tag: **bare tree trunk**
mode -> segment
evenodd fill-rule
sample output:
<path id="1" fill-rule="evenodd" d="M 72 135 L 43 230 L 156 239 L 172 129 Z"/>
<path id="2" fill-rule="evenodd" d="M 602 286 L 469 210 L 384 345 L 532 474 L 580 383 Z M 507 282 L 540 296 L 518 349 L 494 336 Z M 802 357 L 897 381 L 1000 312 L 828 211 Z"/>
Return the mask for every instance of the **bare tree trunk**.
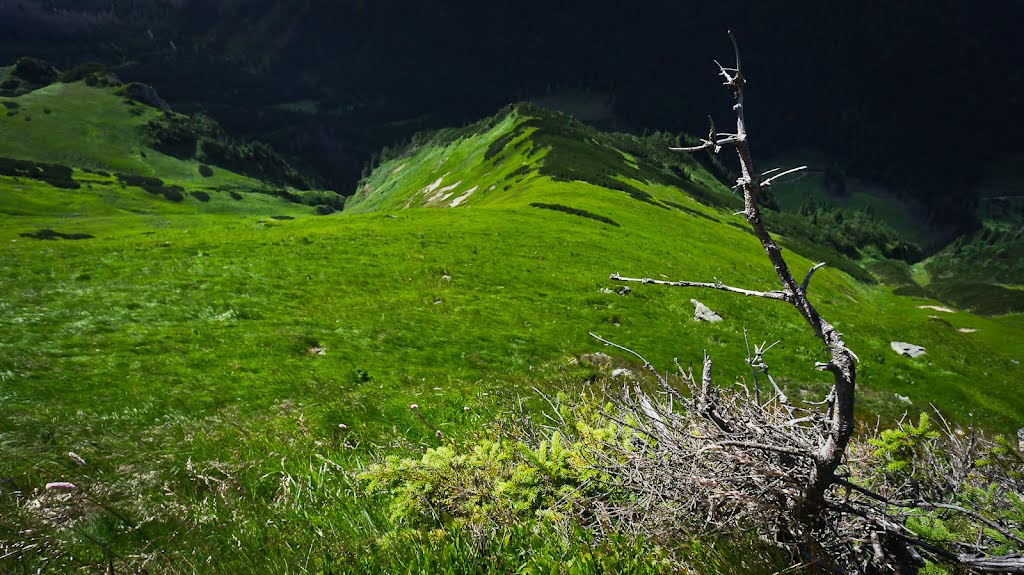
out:
<path id="1" fill-rule="evenodd" d="M 695 282 L 655 282 L 646 279 L 626 278 L 613 274 L 612 279 L 648 283 L 661 283 L 689 287 L 706 287 L 788 302 L 795 307 L 827 349 L 830 360 L 816 365 L 819 370 L 832 372 L 834 379 L 834 389 L 830 396 L 828 433 L 814 453 L 814 471 L 811 482 L 803 488 L 803 503 L 799 513 L 801 522 L 811 526 L 817 525 L 824 509 L 826 491 L 835 483 L 835 471 L 841 462 L 853 431 L 856 375 L 855 358 L 833 326 L 822 318 L 806 295 L 812 274 L 824 264 L 819 264 L 811 268 L 802 283 L 798 283 L 790 270 L 781 250 L 765 228 L 759 205 L 760 194 L 773 180 L 801 169 L 788 170 L 764 179 L 755 170 L 749 147 L 744 108 L 744 79 L 736 40 L 730 30 L 729 36 L 733 44 L 736 62 L 734 69 L 719 65 L 720 72 L 735 97 L 736 133 L 722 133 L 717 131 L 712 120 L 708 138 L 699 146 L 671 149 L 684 152 L 719 151 L 723 145 L 734 145 L 740 162 L 741 176 L 736 184 L 744 193 L 743 213 L 770 260 L 782 287 L 781 291 L 760 292 L 716 284 L 702 284 Z"/>
<path id="2" fill-rule="evenodd" d="M 812 275 L 825 264 L 812 265 L 799 284 L 765 226 L 759 206 L 760 195 L 777 179 L 804 168 L 756 173 L 751 155 L 745 119 L 744 80 L 735 38 L 729 33 L 737 60 L 734 68 L 717 65 L 735 99 L 736 132 L 718 132 L 712 119 L 709 133 L 699 146 L 670 149 L 683 152 L 718 151 L 725 145 L 735 146 L 742 172 L 735 187 L 743 192 L 744 208 L 742 212 L 775 270 L 781 289 L 760 291 L 726 285 L 721 282 L 669 281 L 611 275 L 611 280 L 680 287 L 712 289 L 790 303 L 803 318 L 828 352 L 828 361 L 816 362 L 816 369 L 832 373 L 834 384 L 828 396 L 814 408 L 796 407 L 775 382 L 761 356 L 773 346 L 746 347 L 755 387 L 753 393 L 717 393 L 711 385 L 711 360 L 706 354 L 700 383 L 676 361 L 682 380 L 690 386 L 692 399 L 682 398 L 638 353 L 595 336 L 638 357 L 657 376 L 666 397 L 684 402 L 690 409 L 677 414 L 671 404 L 659 405 L 637 386 L 622 404 L 626 412 L 642 416 L 616 421 L 647 437 L 656 453 L 648 459 L 624 452 L 626 464 L 608 459 L 605 464 L 639 495 L 638 501 L 648 509 L 667 498 L 683 509 L 699 514 L 708 526 L 726 527 L 743 518 L 772 525 L 781 542 L 804 551 L 821 549 L 829 559 L 855 569 L 870 568 L 889 573 L 914 572 L 924 561 L 922 553 L 934 561 L 960 565 L 976 572 L 1024 573 L 1024 558 L 1015 554 L 988 555 L 1010 541 L 1017 550 L 1024 548 L 1020 520 L 973 509 L 969 501 L 958 504 L 951 494 L 1000 485 L 1001 507 L 1016 506 L 1024 489 L 1024 457 L 1010 446 L 982 441 L 972 426 L 967 434 L 942 420 L 948 453 L 938 454 L 936 445 L 927 444 L 916 469 L 935 489 L 920 492 L 905 480 L 891 485 L 884 476 L 874 484 L 881 492 L 836 473 L 849 448 L 854 426 L 857 359 L 834 326 L 822 318 L 807 296 Z M 924 512 L 954 516 L 977 527 L 977 541 L 939 541 L 909 520 Z M 972 463 L 1001 449 L 1017 457 L 1009 467 L 976 468 Z M 757 374 L 762 373 L 773 386 L 773 397 L 762 403 Z M 849 470 L 867 478 L 862 457 L 854 457 Z M 666 461 L 683 463 L 663 466 Z"/>

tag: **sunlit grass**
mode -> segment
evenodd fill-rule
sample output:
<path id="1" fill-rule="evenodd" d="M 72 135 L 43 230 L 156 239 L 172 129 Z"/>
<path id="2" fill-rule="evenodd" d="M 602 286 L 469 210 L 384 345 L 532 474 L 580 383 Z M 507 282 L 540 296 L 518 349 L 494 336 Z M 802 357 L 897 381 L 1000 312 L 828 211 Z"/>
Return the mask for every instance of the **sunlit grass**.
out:
<path id="1" fill-rule="evenodd" d="M 0 541 L 40 541 L 22 565 L 45 565 L 54 572 L 103 567 L 113 558 L 124 568 L 138 568 L 144 556 L 169 572 L 545 572 L 571 558 L 581 573 L 672 570 L 651 542 L 559 540 L 529 524 L 496 546 L 478 549 L 450 532 L 400 548 L 381 545 L 391 526 L 379 501 L 362 493 L 352 473 L 378 456 L 468 439 L 520 402 L 543 406 L 532 388 L 579 390 L 600 381 L 603 373 L 575 366 L 574 356 L 599 349 L 590 331 L 642 352 L 660 370 L 712 354 L 719 385 L 748 380 L 742 329 L 756 340 L 782 340 L 767 357 L 772 373 L 798 397 L 820 399 L 830 384 L 812 365 L 823 357 L 820 345 L 790 307 L 723 294 L 639 286 L 625 297 L 614 292 L 609 273 L 722 282 L 754 289 L 773 289 L 777 282 L 754 237 L 723 222 L 739 220 L 729 212 L 701 204 L 674 188 L 632 181 L 654 197 L 689 209 L 664 209 L 586 182 L 556 182 L 535 173 L 544 151 L 518 147 L 496 165 L 481 164 L 484 149 L 512 125 L 500 123 L 484 135 L 393 160 L 371 177 L 367 198 L 351 202 L 352 213 L 318 217 L 310 209 L 261 195 L 212 192 L 209 203 L 188 198 L 178 204 L 100 176 L 76 172 L 84 187 L 68 191 L 37 182 L 0 177 L 0 508 L 9 519 L 0 529 L 36 523 L 20 515 L 48 481 L 80 483 L 100 505 L 83 503 L 88 521 L 43 525 L 35 535 L 0 531 Z M 860 418 L 900 415 L 906 408 L 894 395 L 908 396 L 916 412 L 933 403 L 957 421 L 973 418 L 998 431 L 1017 429 L 1024 401 L 1011 387 L 1020 381 L 1024 340 L 1019 316 L 990 318 L 918 308 L 935 302 L 905 298 L 827 267 L 813 278 L 811 297 L 859 356 Z M 685 541 L 698 573 L 733 572 L 746 550 Z M 411 197 L 439 178 L 457 194 L 478 187 L 459 208 L 402 208 Z M 574 214 L 530 207 L 531 202 L 555 203 L 613 219 L 618 227 Z M 42 229 L 93 235 L 87 240 L 33 240 L 19 234 Z M 695 322 L 690 298 L 698 298 L 725 318 L 717 325 Z M 758 549 L 748 571 L 783 569 L 791 564 Z M 896 355 L 888 346 L 894 339 L 926 346 L 928 353 L 915 360 Z M 786 253 L 798 276 L 813 264 L 796 254 Z M 88 466 L 76 467 L 66 452 L 81 454 Z M 633 361 L 614 353 L 617 365 Z"/>

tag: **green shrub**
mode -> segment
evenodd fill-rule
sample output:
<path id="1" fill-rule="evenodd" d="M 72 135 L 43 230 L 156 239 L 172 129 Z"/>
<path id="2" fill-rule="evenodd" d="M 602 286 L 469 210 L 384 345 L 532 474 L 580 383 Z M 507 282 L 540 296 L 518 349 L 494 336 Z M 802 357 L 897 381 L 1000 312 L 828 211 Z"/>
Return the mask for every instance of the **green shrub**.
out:
<path id="1" fill-rule="evenodd" d="M 960 281 L 953 279 L 939 279 L 928 285 L 928 292 L 936 298 L 981 315 L 995 315 L 1024 312 L 1024 290 L 1010 288 L 995 284 L 978 281 Z"/>
<path id="2" fill-rule="evenodd" d="M 154 177 L 133 175 L 120 173 L 116 173 L 115 177 L 124 185 L 143 188 L 152 193 L 161 193 L 158 191 L 151 191 L 163 187 L 164 183 L 161 179 Z"/>
<path id="3" fill-rule="evenodd" d="M 196 199 L 201 202 L 210 202 L 210 195 L 204 191 L 196 190 L 191 192 L 190 191 L 190 195 Z"/>
<path id="4" fill-rule="evenodd" d="M 529 165 L 524 165 L 511 172 L 505 176 L 505 180 L 514 180 L 518 178 L 527 176 L 533 171 Z"/>
<path id="5" fill-rule="evenodd" d="M 779 234 L 799 237 L 819 245 L 827 247 L 847 257 L 855 259 L 874 253 L 886 258 L 903 260 L 912 263 L 921 260 L 924 254 L 919 246 L 902 238 L 898 232 L 879 220 L 867 209 L 852 211 L 833 208 L 831 204 L 811 201 L 802 206 L 797 214 L 774 212 L 765 213 L 765 217 L 771 228 Z"/>
<path id="6" fill-rule="evenodd" d="M 926 261 L 925 267 L 932 277 L 951 280 L 1019 284 L 1024 284 L 1024 266 L 1020 265 L 1024 258 L 1024 233 L 1020 232 L 1024 217 L 1015 224 L 1012 220 L 1002 223 L 988 222 L 972 234 L 958 238 L 949 245 Z M 1012 206 L 1006 205 L 1007 215 L 1012 218 L 1009 212 Z"/>
<path id="7" fill-rule="evenodd" d="M 919 421 L 916 426 L 912 424 L 905 425 L 902 429 L 898 428 L 883 430 L 877 438 L 868 438 L 868 443 L 875 448 L 872 455 L 883 462 L 885 472 L 900 476 L 914 472 L 914 462 L 921 459 L 923 443 L 938 438 L 939 434 L 931 429 L 928 414 L 922 412 L 919 417 Z"/>
<path id="8" fill-rule="evenodd" d="M 168 200 L 174 202 L 180 202 L 184 200 L 185 196 L 183 187 L 179 186 L 164 186 L 159 192 Z"/>
<path id="9" fill-rule="evenodd" d="M 530 204 L 533 207 L 557 211 L 592 219 L 604 223 L 619 227 L 618 223 L 611 219 L 585 210 L 570 207 L 559 204 L 553 204 L 534 202 Z"/>
<path id="10" fill-rule="evenodd" d="M 267 144 L 260 142 L 242 142 L 200 137 L 197 144 L 195 157 L 202 162 L 219 166 L 255 178 L 303 190 L 313 189 L 312 183 L 280 156 Z"/>
<path id="11" fill-rule="evenodd" d="M 227 137 L 218 123 L 210 117 L 200 114 L 190 116 L 171 112 L 166 112 L 160 116 L 150 121 L 146 126 L 146 131 L 152 142 L 153 148 L 173 157 L 181 159 L 189 159 L 196 156 L 198 143 L 200 139 L 219 140 Z"/>
<path id="12" fill-rule="evenodd" d="M 518 136 L 521 132 L 511 131 L 494 140 L 488 147 L 484 154 L 484 161 L 488 161 L 502 152 L 508 144 Z"/>
<path id="13" fill-rule="evenodd" d="M 719 220 L 697 210 L 689 208 L 678 203 L 670 201 L 663 201 L 662 203 L 678 210 L 696 217 L 699 217 L 713 222 L 720 223 Z"/>
<path id="14" fill-rule="evenodd" d="M 21 57 L 16 62 L 13 70 L 12 75 L 35 85 L 47 85 L 57 81 L 59 74 L 56 68 L 41 59 L 30 57 Z"/>
<path id="15" fill-rule="evenodd" d="M 81 184 L 72 178 L 73 169 L 67 166 L 7 158 L 0 158 L 0 175 L 32 179 L 45 182 L 56 187 L 71 189 L 79 189 Z"/>
<path id="16" fill-rule="evenodd" d="M 183 187 L 175 185 L 166 185 L 163 181 L 158 178 L 146 176 L 131 175 L 119 173 L 115 175 L 122 185 L 139 187 L 148 192 L 155 195 L 162 195 L 171 202 L 179 202 L 183 200 L 185 196 L 185 191 Z"/>
<path id="17" fill-rule="evenodd" d="M 115 74 L 108 69 L 105 65 L 95 62 L 87 62 L 78 65 L 62 74 L 59 79 L 64 83 L 71 83 L 81 81 L 85 81 L 86 85 L 93 86 L 118 86 L 122 84 Z"/>
<path id="18" fill-rule="evenodd" d="M 93 235 L 82 233 L 66 233 L 60 232 L 50 229 L 42 229 L 37 231 L 20 233 L 19 236 L 32 239 L 45 240 L 53 240 L 60 239 L 75 240 L 94 239 Z"/>
<path id="19" fill-rule="evenodd" d="M 567 521 L 580 509 L 576 506 L 590 494 L 596 494 L 594 482 L 602 477 L 590 464 L 591 451 L 605 441 L 615 441 L 629 432 L 602 417 L 602 406 L 595 400 L 569 405 L 564 394 L 559 394 L 552 402 L 558 417 L 567 422 L 561 429 L 534 435 L 517 422 L 507 422 L 483 433 L 479 438 L 463 445 L 452 443 L 429 449 L 419 458 L 388 457 L 360 473 L 359 478 L 370 493 L 387 493 L 390 499 L 389 512 L 396 524 L 428 528 L 454 524 L 465 527 L 510 526 L 531 518 L 543 517 L 556 523 Z M 520 433 L 509 432 L 519 428 Z"/>
<path id="20" fill-rule="evenodd" d="M 318 215 L 329 215 L 334 213 L 338 210 L 331 206 L 322 204 L 315 206 L 315 210 Z"/>
<path id="21" fill-rule="evenodd" d="M 198 171 L 201 176 L 205 178 L 211 177 L 215 174 L 213 170 L 209 165 L 202 164 L 198 167 Z"/>

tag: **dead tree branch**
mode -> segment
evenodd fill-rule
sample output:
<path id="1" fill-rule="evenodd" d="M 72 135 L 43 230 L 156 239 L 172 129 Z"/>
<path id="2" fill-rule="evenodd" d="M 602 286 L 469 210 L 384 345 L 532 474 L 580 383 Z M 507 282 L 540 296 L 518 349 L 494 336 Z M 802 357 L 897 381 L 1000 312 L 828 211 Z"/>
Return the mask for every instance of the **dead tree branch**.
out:
<path id="1" fill-rule="evenodd" d="M 792 304 L 822 344 L 828 360 L 814 364 L 819 370 L 832 373 L 833 385 L 823 402 L 794 405 L 770 373 L 763 356 L 776 344 L 749 345 L 744 332 L 754 391 L 719 393 L 712 384 L 711 359 L 705 354 L 701 382 L 675 362 L 692 395 L 682 413 L 646 394 L 638 383 L 615 399 L 619 415 L 608 415 L 644 439 L 632 446 L 620 446 L 616 456 L 605 456 L 600 464 L 637 497 L 621 516 L 662 518 L 669 503 L 675 526 L 686 519 L 701 518 L 704 527 L 734 527 L 744 521 L 768 527 L 775 541 L 826 555 L 830 563 L 877 572 L 900 572 L 925 560 L 956 563 L 978 572 L 1024 572 L 1024 559 L 1015 555 L 989 556 L 987 551 L 1008 543 L 1024 549 L 1023 527 L 1016 519 L 993 518 L 957 502 L 958 496 L 1024 476 L 1024 469 L 1001 474 L 973 469 L 984 448 L 990 448 L 973 429 L 965 439 L 944 420 L 944 448 L 931 438 L 923 444 L 906 477 L 890 477 L 861 443 L 855 458 L 848 458 L 855 422 L 856 358 L 833 325 L 822 317 L 807 295 L 812 277 L 825 263 L 814 264 L 799 283 L 766 227 L 758 203 L 764 189 L 780 178 L 806 168 L 774 169 L 759 175 L 754 166 L 748 140 L 744 98 L 745 78 L 736 41 L 730 30 L 736 67 L 716 65 L 734 97 L 735 133 L 719 132 L 709 117 L 710 131 L 697 146 L 670 149 L 689 153 L 731 146 L 736 149 L 741 171 L 736 187 L 743 191 L 745 217 L 773 267 L 781 287 L 767 291 L 731 287 L 720 282 L 666 281 L 610 274 L 611 280 L 676 287 L 705 288 Z M 977 541 L 932 541 L 917 523 L 923 513 L 936 519 L 953 515 L 979 526 Z M 1014 489 L 992 494 L 996 507 L 1024 501 L 1022 480 L 1015 479 Z M 637 352 L 594 336 L 639 358 L 656 375 L 666 398 L 682 396 Z M 771 382 L 773 395 L 762 403 L 759 375 Z M 857 484 L 850 474 L 871 475 L 868 485 Z"/>
<path id="2" fill-rule="evenodd" d="M 744 215 L 773 266 L 782 290 L 759 291 L 730 287 L 719 282 L 713 283 L 685 281 L 664 282 L 645 278 L 626 278 L 614 273 L 610 278 L 614 280 L 683 287 L 699 287 L 788 302 L 794 306 L 823 344 L 829 356 L 829 361 L 820 364 L 821 369 L 833 373 L 835 392 L 828 407 L 829 428 L 821 439 L 814 455 L 815 469 L 810 481 L 803 486 L 805 502 L 800 508 L 801 520 L 810 525 L 817 523 L 824 504 L 825 493 L 833 485 L 835 471 L 840 464 L 854 428 L 854 413 L 856 372 L 854 355 L 849 351 L 840 334 L 830 323 L 823 319 L 808 297 L 807 290 L 811 277 L 823 264 L 813 267 L 801 284 L 794 277 L 778 246 L 765 227 L 759 205 L 762 190 L 775 179 L 801 169 L 788 170 L 764 180 L 755 170 L 748 141 L 744 97 L 745 78 L 735 37 L 730 30 L 729 37 L 734 47 L 735 67 L 728 68 L 716 62 L 725 85 L 733 92 L 736 121 L 735 133 L 727 134 L 715 132 L 711 121 L 712 131 L 701 146 L 679 150 L 690 152 L 731 145 L 735 148 L 740 162 L 741 176 L 737 182 L 744 195 Z"/>

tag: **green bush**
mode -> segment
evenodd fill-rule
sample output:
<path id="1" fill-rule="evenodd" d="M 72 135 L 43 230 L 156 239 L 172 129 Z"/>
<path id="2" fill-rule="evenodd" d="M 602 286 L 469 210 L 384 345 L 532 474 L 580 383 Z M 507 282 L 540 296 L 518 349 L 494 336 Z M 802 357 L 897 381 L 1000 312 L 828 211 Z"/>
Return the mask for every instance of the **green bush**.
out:
<path id="1" fill-rule="evenodd" d="M 162 195 L 171 202 L 179 202 L 185 199 L 185 191 L 183 187 L 175 185 L 166 185 L 163 181 L 158 178 L 146 176 L 131 175 L 119 173 L 115 175 L 122 185 L 139 187 L 148 192 L 155 195 Z"/>
<path id="2" fill-rule="evenodd" d="M 189 159 L 196 156 L 198 143 L 201 139 L 216 140 L 225 139 L 226 135 L 218 123 L 210 117 L 200 114 L 190 116 L 171 112 L 167 112 L 149 122 L 146 127 L 146 131 L 151 140 L 154 148 L 168 155 L 181 159 Z"/>
<path id="3" fill-rule="evenodd" d="M 988 222 L 970 235 L 959 237 L 941 251 L 928 259 L 924 266 L 932 277 L 951 280 L 1019 284 L 1024 284 L 1024 266 L 1020 265 L 1024 258 L 1024 234 L 1020 231 L 1024 218 L 1014 223 L 1012 219 L 1004 223 Z M 1008 211 L 1011 206 L 1004 206 Z"/>
<path id="4" fill-rule="evenodd" d="M 816 244 L 825 246 L 847 257 L 855 259 L 865 256 L 877 254 L 885 258 L 902 260 L 913 263 L 923 258 L 923 252 L 919 246 L 902 238 L 895 230 L 879 220 L 867 209 L 852 211 L 837 209 L 828 203 L 819 203 L 812 200 L 802 206 L 797 214 L 771 212 L 764 214 L 772 230 L 782 235 L 797 236 Z"/>
<path id="5" fill-rule="evenodd" d="M 309 190 L 315 186 L 268 145 L 261 142 L 238 142 L 206 137 L 199 137 L 195 157 L 202 162 L 215 165 L 262 180 L 288 186 L 302 190 Z"/>
<path id="6" fill-rule="evenodd" d="M 116 173 L 115 176 L 123 185 L 143 188 L 149 191 L 162 188 L 164 183 L 161 179 L 154 177 L 133 175 L 120 173 Z M 153 191 L 150 193 L 161 193 L 158 191 Z"/>
<path id="7" fill-rule="evenodd" d="M 959 281 L 955 279 L 939 279 L 928 285 L 928 292 L 936 298 L 981 315 L 997 315 L 1024 312 L 1024 290 L 1010 288 L 995 284 L 978 281 Z"/>
<path id="8" fill-rule="evenodd" d="M 201 176 L 205 178 L 211 177 L 215 174 L 213 170 L 209 165 L 202 164 L 198 167 L 198 171 Z"/>
<path id="9" fill-rule="evenodd" d="M 12 75 L 35 85 L 48 85 L 58 80 L 59 72 L 53 66 L 41 59 L 30 57 L 21 57 L 16 62 L 13 70 Z"/>
<path id="10" fill-rule="evenodd" d="M 62 74 L 59 79 L 64 83 L 71 83 L 80 81 L 84 81 L 88 86 L 120 86 L 121 82 L 114 73 L 109 70 L 105 65 L 95 62 L 87 62 L 78 65 Z"/>
<path id="11" fill-rule="evenodd" d="M 909 424 L 903 427 L 883 430 L 877 438 L 868 438 L 868 444 L 875 448 L 872 455 L 882 461 L 886 473 L 895 475 L 901 480 L 909 479 L 909 475 L 915 472 L 914 463 L 922 458 L 922 449 L 924 442 L 939 438 L 939 434 L 930 429 L 930 421 L 927 413 L 921 412 L 917 426 Z"/>
<path id="12" fill-rule="evenodd" d="M 592 219 L 597 221 L 619 227 L 618 223 L 611 219 L 585 210 L 570 207 L 559 204 L 553 204 L 534 202 L 530 204 L 533 207 L 557 211 Z"/>
<path id="13" fill-rule="evenodd" d="M 67 166 L 7 158 L 0 158 L 0 175 L 32 179 L 42 181 L 54 186 L 67 189 L 79 189 L 81 184 L 73 179 L 73 169 Z"/>
<path id="14" fill-rule="evenodd" d="M 179 202 L 183 201 L 185 197 L 184 190 L 181 186 L 164 186 L 159 192 L 168 200 L 174 202 Z"/>
<path id="15" fill-rule="evenodd" d="M 399 527 L 420 529 L 455 528 L 477 533 L 487 533 L 536 520 L 565 527 L 579 523 L 589 512 L 588 498 L 609 493 L 609 486 L 598 487 L 607 478 L 592 465 L 594 456 L 607 452 L 606 446 L 631 441 L 630 431 L 601 415 L 611 406 L 602 406 L 594 399 L 569 406 L 561 393 L 552 403 L 561 419 L 567 423 L 559 429 L 533 436 L 512 437 L 507 429 L 489 431 L 476 440 L 464 445 L 452 443 L 429 449 L 419 458 L 388 457 L 358 475 L 370 494 L 388 494 L 390 519 Z M 510 427 L 524 429 L 513 422 Z"/>
<path id="16" fill-rule="evenodd" d="M 662 203 L 685 213 L 711 221 L 718 223 L 720 223 L 719 220 L 704 213 L 694 209 L 689 208 L 678 203 L 670 201 L 663 201 Z"/>
<path id="17" fill-rule="evenodd" d="M 32 239 L 45 240 L 54 240 L 59 239 L 76 240 L 93 239 L 93 235 L 82 233 L 66 233 L 60 232 L 50 229 L 42 229 L 37 231 L 20 233 L 19 236 Z"/>
<path id="18" fill-rule="evenodd" d="M 204 191 L 196 190 L 191 192 L 190 191 L 190 195 L 196 199 L 201 202 L 210 202 L 210 195 Z"/>

